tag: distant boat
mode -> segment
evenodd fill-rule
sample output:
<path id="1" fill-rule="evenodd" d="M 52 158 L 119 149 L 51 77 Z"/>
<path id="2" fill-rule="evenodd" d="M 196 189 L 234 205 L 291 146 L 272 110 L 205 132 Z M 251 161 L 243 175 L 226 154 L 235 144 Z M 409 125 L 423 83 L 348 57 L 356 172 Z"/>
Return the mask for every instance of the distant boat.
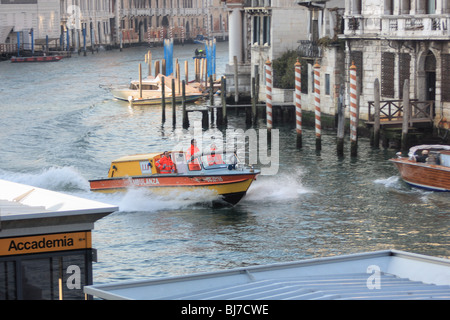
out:
<path id="1" fill-rule="evenodd" d="M 140 84 L 139 80 L 133 80 L 128 87 L 119 88 L 115 88 L 111 90 L 112 95 L 119 100 L 131 102 L 135 105 L 158 105 L 162 103 L 162 79 L 164 78 L 165 99 L 168 104 L 172 101 L 172 91 L 171 84 L 173 77 L 171 76 L 165 76 L 160 74 L 156 77 L 150 77 L 142 80 L 142 90 L 140 90 Z M 186 83 L 185 88 L 185 102 L 191 102 L 197 100 L 203 97 L 203 93 L 196 88 Z M 181 89 L 177 81 L 175 81 L 175 97 L 176 103 L 182 103 L 182 96 Z"/>
<path id="2" fill-rule="evenodd" d="M 450 145 L 418 145 L 410 149 L 407 157 L 401 157 L 390 159 L 398 169 L 401 176 L 404 181 L 412 186 L 426 189 L 434 191 L 450 191 Z M 428 155 L 424 161 L 426 152 Z"/>
<path id="3" fill-rule="evenodd" d="M 195 39 L 192 41 L 196 44 L 205 44 L 207 40 L 207 38 L 206 38 L 202 35 L 198 34 L 200 35 L 197 35 Z"/>
<path id="4" fill-rule="evenodd" d="M 12 63 L 31 62 L 51 62 L 60 61 L 63 57 L 59 55 L 52 55 L 50 56 L 40 56 L 20 57 L 12 57 L 11 60 Z"/>

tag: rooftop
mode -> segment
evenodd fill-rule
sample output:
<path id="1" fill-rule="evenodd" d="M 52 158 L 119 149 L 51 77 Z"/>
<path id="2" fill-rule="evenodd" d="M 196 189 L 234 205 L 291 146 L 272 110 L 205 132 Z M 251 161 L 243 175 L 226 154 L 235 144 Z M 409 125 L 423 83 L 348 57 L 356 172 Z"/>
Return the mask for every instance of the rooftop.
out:
<path id="1" fill-rule="evenodd" d="M 264 299 L 277 300 L 364 300 L 399 299 L 405 300 L 414 299 L 450 299 L 450 260 L 391 250 L 306 260 L 294 262 L 242 268 L 230 270 L 141 281 L 96 285 L 85 287 L 85 293 L 104 299 L 157 300 L 258 300 Z"/>
<path id="2" fill-rule="evenodd" d="M 32 234 L 38 234 L 58 232 L 66 232 L 84 230 L 91 230 L 94 228 L 93 223 L 97 220 L 113 212 L 118 210 L 118 207 L 103 203 L 31 186 L 8 181 L 0 179 L 0 237 L 20 236 Z"/>

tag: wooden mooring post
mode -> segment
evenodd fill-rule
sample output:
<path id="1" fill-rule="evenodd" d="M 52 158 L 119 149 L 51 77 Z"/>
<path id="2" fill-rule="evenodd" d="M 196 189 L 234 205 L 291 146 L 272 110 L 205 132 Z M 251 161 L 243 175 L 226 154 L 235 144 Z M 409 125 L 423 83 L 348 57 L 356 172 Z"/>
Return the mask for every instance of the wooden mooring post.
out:
<path id="1" fill-rule="evenodd" d="M 142 66 L 143 65 L 139 64 L 139 98 L 142 99 Z"/>
<path id="2" fill-rule="evenodd" d="M 272 66 L 270 60 L 266 61 L 265 69 L 266 81 L 266 118 L 267 128 L 269 132 L 272 128 L 273 123 L 272 122 L 272 85 L 273 87 L 272 80 Z"/>
<path id="3" fill-rule="evenodd" d="M 185 80 L 183 80 L 182 83 L 182 124 L 184 129 L 187 129 L 189 126 L 189 121 L 188 114 L 186 110 L 186 106 L 185 87 Z"/>
<path id="4" fill-rule="evenodd" d="M 371 145 L 375 148 L 379 148 L 380 140 L 380 86 L 378 78 L 376 78 L 374 82 L 374 118 L 373 133 L 373 137 L 371 141 Z"/>
<path id="5" fill-rule="evenodd" d="M 226 89 L 227 91 L 226 84 L 226 77 L 222 75 L 221 80 L 221 100 L 222 108 L 217 109 L 217 119 L 216 121 L 218 126 L 226 125 L 227 123 L 227 113 L 226 96 L 227 94 Z"/>
<path id="6" fill-rule="evenodd" d="M 411 107 L 409 97 L 409 79 L 405 79 L 404 85 L 403 88 L 403 110 L 402 127 L 401 144 L 401 148 L 402 152 L 407 152 L 408 150 L 408 139 L 409 123 L 411 111 Z"/>
<path id="7" fill-rule="evenodd" d="M 172 123 L 174 127 L 176 124 L 176 91 L 175 80 L 176 79 L 172 78 L 171 88 L 172 92 Z"/>
<path id="8" fill-rule="evenodd" d="M 345 88 L 342 84 L 340 87 L 340 89 L 338 101 L 338 113 L 337 134 L 337 155 L 341 158 L 344 154 L 344 147 L 345 125 L 345 104 L 344 100 Z"/>
<path id="9" fill-rule="evenodd" d="M 209 95 L 210 101 L 210 105 L 214 105 L 214 87 L 213 76 L 209 76 L 209 82 L 210 90 Z"/>
<path id="10" fill-rule="evenodd" d="M 297 132 L 296 144 L 297 148 L 302 148 L 302 119 L 301 96 L 301 65 L 298 59 L 295 65 L 295 100 L 296 128 L 296 134 Z"/>
<path id="11" fill-rule="evenodd" d="M 357 124 L 358 126 L 357 119 L 357 104 L 358 100 L 357 93 L 357 84 L 356 67 L 353 62 L 350 68 L 350 130 L 351 152 L 351 156 L 357 156 Z"/>
<path id="12" fill-rule="evenodd" d="M 238 63 L 237 56 L 235 56 L 233 57 L 234 65 L 234 78 L 235 96 L 235 104 L 237 104 L 239 100 L 239 88 L 238 81 L 239 83 L 238 74 Z"/>
<path id="13" fill-rule="evenodd" d="M 320 96 L 320 66 L 317 62 L 314 66 L 314 93 L 315 115 L 315 123 L 316 143 L 316 150 L 321 150 L 321 117 Z"/>
<path id="14" fill-rule="evenodd" d="M 148 66 L 148 76 L 150 77 L 152 74 L 152 54 L 150 50 L 148 50 L 148 52 L 146 56 L 146 58 Z"/>
<path id="15" fill-rule="evenodd" d="M 251 117 L 251 121 L 255 126 L 257 123 L 257 105 L 256 107 L 257 102 L 256 83 L 256 79 L 254 78 L 252 78 L 252 100 Z"/>
<path id="16" fill-rule="evenodd" d="M 155 78 L 160 72 L 160 64 L 159 60 L 156 60 L 155 63 L 154 67 L 155 71 Z"/>
<path id="17" fill-rule="evenodd" d="M 165 100 L 165 81 L 164 77 L 161 77 L 161 97 L 162 117 L 162 122 L 163 124 L 166 120 Z"/>

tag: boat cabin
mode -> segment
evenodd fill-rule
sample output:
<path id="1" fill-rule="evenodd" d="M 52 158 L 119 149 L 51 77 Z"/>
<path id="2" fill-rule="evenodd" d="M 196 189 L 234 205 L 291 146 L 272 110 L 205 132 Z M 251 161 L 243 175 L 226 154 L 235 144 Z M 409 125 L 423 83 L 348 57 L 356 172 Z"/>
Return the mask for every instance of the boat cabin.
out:
<path id="1" fill-rule="evenodd" d="M 409 158 L 413 159 L 417 162 L 426 162 L 427 164 L 442 165 L 440 166 L 450 167 L 450 146 L 440 145 L 420 145 L 422 146 L 417 146 L 410 149 L 409 154 Z"/>
<path id="2" fill-rule="evenodd" d="M 147 83 L 143 82 L 142 85 L 142 90 L 151 90 L 155 91 L 160 90 L 160 88 L 158 84 L 152 83 Z M 137 81 L 133 81 L 132 83 L 131 81 L 130 88 L 132 90 L 139 90 L 139 82 Z"/>
<path id="3" fill-rule="evenodd" d="M 112 161 L 108 174 L 108 178 L 112 178 L 130 176 L 135 176 L 159 174 L 160 173 L 155 163 L 163 156 L 163 153 L 148 153 L 144 154 L 140 154 L 125 156 Z M 206 154 L 196 158 L 197 167 L 189 166 L 187 161 L 185 152 L 179 151 L 169 151 L 169 156 L 173 162 L 175 167 L 175 173 L 180 174 L 193 173 L 197 173 L 202 170 L 223 169 L 228 170 L 236 167 L 237 160 L 234 155 L 227 161 L 222 160 L 222 154 Z"/>

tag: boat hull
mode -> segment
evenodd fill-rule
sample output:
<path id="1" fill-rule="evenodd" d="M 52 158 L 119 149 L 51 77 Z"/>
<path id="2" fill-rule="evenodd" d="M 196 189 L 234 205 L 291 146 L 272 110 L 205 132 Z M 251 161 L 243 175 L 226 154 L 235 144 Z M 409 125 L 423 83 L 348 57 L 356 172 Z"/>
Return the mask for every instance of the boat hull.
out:
<path id="1" fill-rule="evenodd" d="M 129 102 L 129 96 L 133 97 L 132 101 L 133 105 L 162 105 L 162 99 L 159 95 L 158 97 L 147 96 L 144 91 L 142 98 L 137 98 L 139 95 L 139 91 L 127 90 L 114 90 L 112 91 L 114 98 L 120 100 Z M 195 101 L 203 97 L 203 94 L 197 94 L 193 95 L 185 95 L 185 102 L 190 102 Z M 182 95 L 176 95 L 175 100 L 176 104 L 182 103 Z M 170 103 L 172 100 L 172 96 L 165 96 L 165 103 Z"/>
<path id="2" fill-rule="evenodd" d="M 64 57 L 60 56 L 32 56 L 30 57 L 12 57 L 11 60 L 12 63 L 31 62 L 52 62 L 59 61 Z"/>
<path id="3" fill-rule="evenodd" d="M 390 159 L 390 161 L 394 163 L 400 174 L 402 179 L 407 183 L 413 186 L 435 191 L 443 191 L 450 192 L 450 167 L 415 162 L 406 158 Z"/>
<path id="4" fill-rule="evenodd" d="M 179 176 L 171 174 L 166 175 L 162 174 L 158 175 L 114 178 L 99 179 L 90 181 L 91 191 L 110 193 L 121 191 L 125 191 L 131 188 L 148 188 L 153 192 L 166 195 L 188 191 L 199 192 L 203 191 L 221 196 L 222 200 L 233 205 L 239 202 L 246 193 L 254 179 L 255 180 L 257 173 L 252 174 L 239 174 L 211 176 Z"/>

